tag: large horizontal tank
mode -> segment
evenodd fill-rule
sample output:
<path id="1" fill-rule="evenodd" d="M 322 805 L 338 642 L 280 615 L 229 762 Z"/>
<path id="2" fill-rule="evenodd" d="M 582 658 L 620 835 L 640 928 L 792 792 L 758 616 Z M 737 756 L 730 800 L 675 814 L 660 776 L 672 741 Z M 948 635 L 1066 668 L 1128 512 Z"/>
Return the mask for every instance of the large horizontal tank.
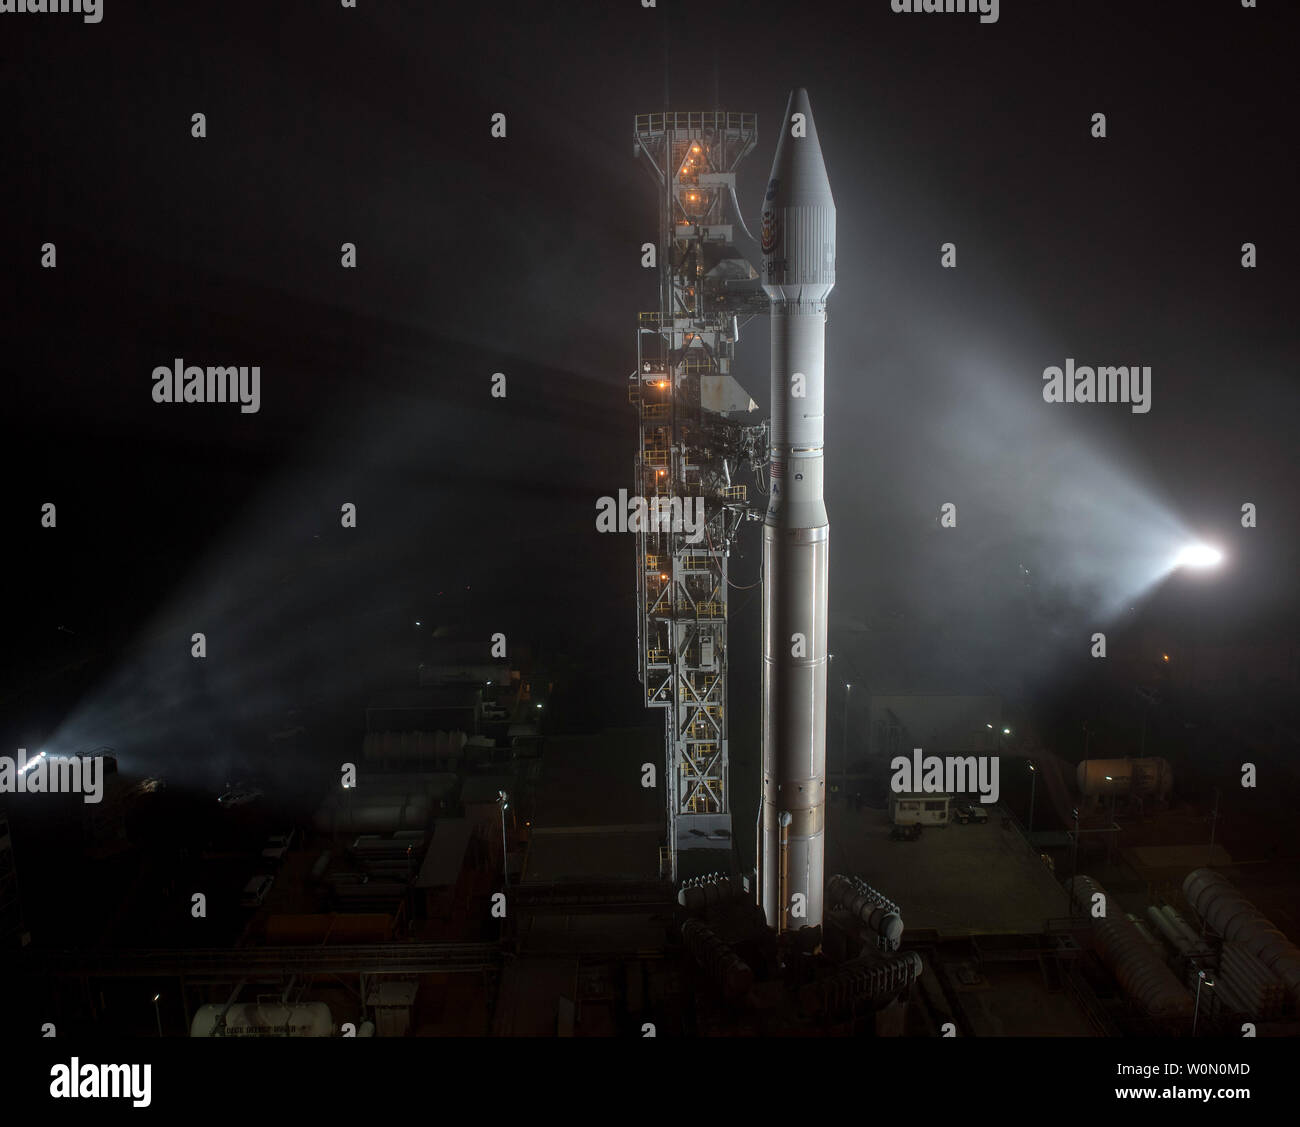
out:
<path id="1" fill-rule="evenodd" d="M 1163 1020 L 1192 1018 L 1194 1000 L 1144 938 L 1117 902 L 1112 900 L 1094 879 L 1081 875 L 1067 882 L 1067 888 L 1079 910 L 1091 919 L 1099 953 L 1124 991 L 1152 1017 Z M 1096 903 L 1105 905 L 1106 916 L 1095 918 L 1092 914 Z"/>
<path id="2" fill-rule="evenodd" d="M 1077 765 L 1076 780 L 1079 792 L 1086 797 L 1132 796 L 1137 797 L 1152 796 L 1166 802 L 1172 791 L 1173 778 L 1170 763 L 1160 756 L 1134 759 L 1085 760 Z"/>
<path id="3" fill-rule="evenodd" d="M 1197 869 L 1188 874 L 1183 883 L 1183 893 L 1191 907 L 1216 931 L 1226 940 L 1244 948 L 1284 983 L 1296 1007 L 1300 1009 L 1300 949 L 1267 918 L 1224 877 L 1208 869 Z"/>
<path id="4" fill-rule="evenodd" d="M 237 1003 L 228 1007 L 223 1004 L 207 1004 L 199 1007 L 193 1018 L 190 1036 L 195 1037 L 229 1036 L 234 1037 L 327 1037 L 333 1034 L 334 1026 L 328 1006 L 319 1002 L 291 1006 L 273 1003 Z M 223 1011 L 225 1015 L 224 1030 L 218 1030 L 218 1023 Z"/>

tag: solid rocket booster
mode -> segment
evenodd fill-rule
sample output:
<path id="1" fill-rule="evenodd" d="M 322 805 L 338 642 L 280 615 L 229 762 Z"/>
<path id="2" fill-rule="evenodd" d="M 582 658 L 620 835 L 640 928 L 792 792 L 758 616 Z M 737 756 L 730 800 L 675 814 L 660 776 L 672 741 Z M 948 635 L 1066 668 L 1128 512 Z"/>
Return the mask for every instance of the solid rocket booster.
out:
<path id="1" fill-rule="evenodd" d="M 827 297 L 835 283 L 835 208 L 807 93 L 801 88 L 791 92 L 766 192 L 761 222 L 762 284 L 770 300 L 772 401 L 769 504 L 765 520 L 763 558 L 762 779 L 758 871 L 761 899 L 768 926 L 783 930 L 821 925 L 823 913 L 829 525 L 823 497 L 824 343 Z"/>

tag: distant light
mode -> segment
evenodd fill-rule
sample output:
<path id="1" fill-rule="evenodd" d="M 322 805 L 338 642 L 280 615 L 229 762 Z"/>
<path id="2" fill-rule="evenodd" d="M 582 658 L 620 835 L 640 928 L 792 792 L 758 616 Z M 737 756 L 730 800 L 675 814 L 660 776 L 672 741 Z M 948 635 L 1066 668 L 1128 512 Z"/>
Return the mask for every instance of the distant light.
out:
<path id="1" fill-rule="evenodd" d="M 1207 568 L 1215 566 L 1223 560 L 1223 554 L 1220 550 L 1206 544 L 1194 544 L 1186 547 L 1179 553 L 1175 560 L 1175 567 Z"/>
<path id="2" fill-rule="evenodd" d="M 155 994 L 152 1000 L 156 1002 L 160 1000 L 160 994 Z"/>
<path id="3" fill-rule="evenodd" d="M 415 627 L 419 627 L 422 625 L 421 621 L 417 620 L 415 623 Z"/>
<path id="4" fill-rule="evenodd" d="M 1170 656 L 1166 653 L 1167 654 L 1162 654 L 1162 661 L 1166 662 L 1166 663 L 1170 661 Z"/>
<path id="5" fill-rule="evenodd" d="M 986 723 L 986 728 L 992 730 L 993 726 L 991 723 Z"/>
<path id="6" fill-rule="evenodd" d="M 1003 734 L 1007 735 L 1011 735 L 1011 729 L 1008 727 L 1004 727 L 1002 730 Z"/>
<path id="7" fill-rule="evenodd" d="M 490 686 L 494 683 L 490 680 L 486 682 L 486 686 Z"/>
<path id="8" fill-rule="evenodd" d="M 543 704 L 539 702 L 539 703 L 536 704 L 536 708 L 540 710 L 541 709 L 543 708 Z"/>

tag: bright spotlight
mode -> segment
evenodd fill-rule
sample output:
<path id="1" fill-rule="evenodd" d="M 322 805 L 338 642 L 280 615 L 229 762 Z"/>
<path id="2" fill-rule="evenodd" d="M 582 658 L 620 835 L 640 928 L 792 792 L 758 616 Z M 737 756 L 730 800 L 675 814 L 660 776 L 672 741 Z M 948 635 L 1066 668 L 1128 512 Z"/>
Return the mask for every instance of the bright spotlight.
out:
<path id="1" fill-rule="evenodd" d="M 1206 544 L 1194 544 L 1186 547 L 1180 552 L 1175 561 L 1175 567 L 1183 567 L 1202 568 L 1213 567 L 1223 560 L 1223 552 Z"/>

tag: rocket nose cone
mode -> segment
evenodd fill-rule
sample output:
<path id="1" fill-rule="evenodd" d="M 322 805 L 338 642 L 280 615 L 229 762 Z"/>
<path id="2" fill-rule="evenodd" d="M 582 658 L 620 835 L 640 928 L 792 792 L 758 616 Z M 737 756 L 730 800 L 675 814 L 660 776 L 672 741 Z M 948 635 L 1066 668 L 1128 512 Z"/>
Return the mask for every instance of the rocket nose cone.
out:
<path id="1" fill-rule="evenodd" d="M 818 205 L 834 206 L 816 127 L 807 90 L 801 87 L 793 90 L 789 97 L 769 181 L 768 203 L 783 206 Z"/>

